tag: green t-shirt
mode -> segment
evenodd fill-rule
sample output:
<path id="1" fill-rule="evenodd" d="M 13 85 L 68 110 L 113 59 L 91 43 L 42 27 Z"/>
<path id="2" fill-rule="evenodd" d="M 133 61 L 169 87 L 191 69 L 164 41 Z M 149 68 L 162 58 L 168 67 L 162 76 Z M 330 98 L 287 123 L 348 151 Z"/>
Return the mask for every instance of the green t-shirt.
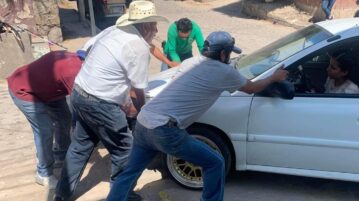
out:
<path id="1" fill-rule="evenodd" d="M 192 30 L 188 38 L 184 40 L 184 39 L 180 38 L 178 35 L 177 27 L 175 23 L 171 24 L 168 30 L 166 46 L 165 47 L 165 53 L 170 55 L 172 61 L 177 62 L 181 62 L 179 55 L 190 53 L 192 50 L 192 43 L 196 40 L 197 45 L 199 52 L 202 52 L 204 41 L 202 32 L 198 24 L 191 20 L 192 24 Z"/>

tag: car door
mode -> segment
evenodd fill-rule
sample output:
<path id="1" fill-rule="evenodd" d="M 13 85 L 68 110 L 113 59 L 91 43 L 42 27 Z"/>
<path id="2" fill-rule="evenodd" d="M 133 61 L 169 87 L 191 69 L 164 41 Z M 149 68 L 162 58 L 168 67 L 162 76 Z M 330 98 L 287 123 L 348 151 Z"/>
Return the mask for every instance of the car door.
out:
<path id="1" fill-rule="evenodd" d="M 359 173 L 359 160 L 356 159 L 359 154 L 359 94 L 330 94 L 308 93 L 297 92 L 293 100 L 285 100 L 278 98 L 255 96 L 251 106 L 248 127 L 247 158 L 247 165 L 248 169 L 274 172 L 284 172 L 292 174 L 307 175 L 315 176 L 317 171 L 348 173 Z M 334 49 L 352 43 L 357 45 L 353 45 L 349 48 L 354 48 L 359 45 L 359 38 L 349 36 L 347 38 L 331 44 L 314 53 L 306 55 L 306 58 L 301 61 L 293 62 L 293 68 L 302 64 L 306 64 L 308 69 L 323 66 L 322 60 L 315 65 L 316 59 L 325 52 L 330 49 Z M 301 169 L 311 171 L 300 173 Z"/>

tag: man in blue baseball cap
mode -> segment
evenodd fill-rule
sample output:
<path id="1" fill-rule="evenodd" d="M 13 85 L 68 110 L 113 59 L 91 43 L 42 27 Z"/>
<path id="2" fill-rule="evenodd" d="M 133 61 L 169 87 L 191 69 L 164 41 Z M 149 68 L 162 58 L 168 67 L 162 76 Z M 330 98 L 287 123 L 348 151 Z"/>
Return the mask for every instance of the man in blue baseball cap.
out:
<path id="1" fill-rule="evenodd" d="M 280 68 L 274 72 L 271 76 L 261 80 L 253 82 L 247 79 L 243 76 L 234 68 L 228 64 L 231 52 L 241 53 L 240 49 L 234 46 L 235 42 L 229 33 L 221 31 L 210 33 L 205 41 L 202 56 L 195 57 L 188 59 L 181 63 L 179 69 L 172 82 L 161 92 L 144 106 L 139 113 L 134 133 L 134 143 L 127 168 L 122 172 L 114 183 L 109 195 L 106 201 L 125 201 L 135 181 L 153 158 L 158 151 L 175 156 L 202 167 L 204 178 L 203 177 L 204 185 L 201 201 L 223 201 L 225 170 L 224 160 L 222 156 L 206 144 L 194 138 L 187 133 L 185 129 L 193 123 L 213 105 L 223 91 L 233 92 L 239 90 L 248 93 L 255 93 L 260 91 L 267 87 L 270 83 L 283 81 L 286 77 L 288 72 Z M 113 189 L 122 189 L 116 191 Z"/>

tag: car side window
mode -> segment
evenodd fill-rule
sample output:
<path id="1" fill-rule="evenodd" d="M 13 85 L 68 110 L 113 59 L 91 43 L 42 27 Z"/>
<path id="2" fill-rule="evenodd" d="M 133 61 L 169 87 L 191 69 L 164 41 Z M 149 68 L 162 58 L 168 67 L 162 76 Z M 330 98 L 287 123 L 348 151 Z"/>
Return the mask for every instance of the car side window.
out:
<path id="1" fill-rule="evenodd" d="M 289 72 L 288 80 L 294 84 L 295 88 L 296 96 L 308 96 L 331 97 L 359 97 L 359 37 L 349 39 L 333 44 L 306 56 L 302 59 L 288 67 L 290 74 Z M 338 79 L 339 74 L 342 78 Z"/>

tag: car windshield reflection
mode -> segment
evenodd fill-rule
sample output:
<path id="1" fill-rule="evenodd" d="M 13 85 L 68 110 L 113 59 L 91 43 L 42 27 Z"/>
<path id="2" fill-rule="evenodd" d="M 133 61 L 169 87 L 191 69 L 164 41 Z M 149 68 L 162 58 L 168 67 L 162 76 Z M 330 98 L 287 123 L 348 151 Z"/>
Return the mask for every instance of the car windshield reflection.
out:
<path id="1" fill-rule="evenodd" d="M 275 42 L 270 44 L 259 50 L 253 53 L 236 60 L 236 67 L 242 75 L 244 75 L 248 79 L 252 79 L 258 76 L 279 63 L 291 56 L 309 47 L 329 38 L 333 36 L 332 34 L 323 28 L 317 25 L 312 25 L 308 27 L 293 33 Z"/>

